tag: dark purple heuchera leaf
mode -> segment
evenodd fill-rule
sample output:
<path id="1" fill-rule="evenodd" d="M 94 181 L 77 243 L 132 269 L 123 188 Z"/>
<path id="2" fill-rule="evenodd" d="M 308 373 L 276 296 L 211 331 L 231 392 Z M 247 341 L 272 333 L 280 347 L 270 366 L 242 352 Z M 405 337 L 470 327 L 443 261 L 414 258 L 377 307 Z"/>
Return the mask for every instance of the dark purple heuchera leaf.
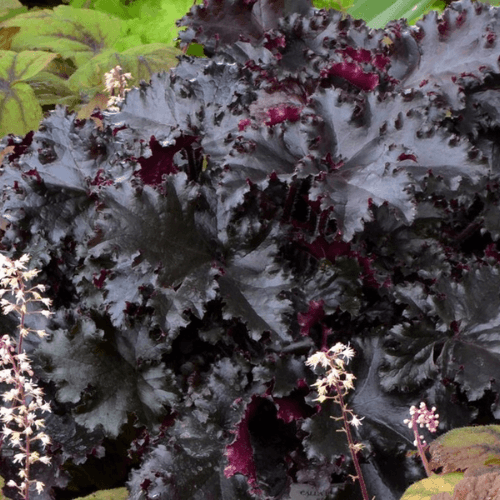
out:
<path id="1" fill-rule="evenodd" d="M 147 467 L 133 473 L 130 481 L 131 495 L 138 496 L 142 493 L 164 499 L 201 498 L 218 498 L 230 500 L 232 498 L 250 498 L 246 482 L 225 472 L 226 463 L 225 448 L 220 446 L 219 441 L 228 443 L 233 440 L 233 429 L 238 428 L 240 419 L 247 419 L 246 398 L 239 397 L 248 385 L 248 365 L 241 356 L 236 355 L 231 359 L 224 359 L 214 365 L 208 373 L 200 374 L 200 378 L 189 387 L 184 402 L 184 409 L 179 408 L 180 414 L 173 427 L 168 429 L 170 437 L 164 445 L 161 439 L 156 439 L 151 442 L 144 461 Z M 250 469 L 241 470 L 251 476 L 252 458 L 251 449 L 247 449 L 245 454 L 239 456 L 240 462 L 248 459 Z M 263 390 L 263 385 L 253 386 L 253 390 Z M 204 388 L 202 392 L 197 391 L 200 382 Z M 190 474 L 184 474 L 189 468 Z"/>
<path id="2" fill-rule="evenodd" d="M 277 27 L 279 19 L 292 12 L 299 12 L 306 16 L 311 7 L 311 2 L 307 0 L 294 0 L 290 2 L 282 0 L 254 0 L 247 2 L 243 2 L 231 0 L 224 0 L 220 1 L 210 0 L 201 5 L 194 6 L 188 14 L 176 23 L 180 26 L 189 26 L 181 40 L 203 44 L 206 53 L 215 51 L 220 44 L 227 45 L 243 40 L 255 43 L 261 40 L 266 32 Z M 272 44 L 272 40 L 268 40 L 267 44 Z"/>
<path id="3" fill-rule="evenodd" d="M 497 291 L 500 280 L 498 268 L 469 262 L 464 267 L 459 282 L 449 278 L 440 280 L 427 290 L 423 287 L 414 285 L 397 287 L 401 302 L 409 304 L 405 321 L 393 327 L 388 333 L 386 342 L 390 345 L 381 373 L 381 385 L 389 391 L 402 386 L 421 386 L 424 382 L 434 379 L 438 373 L 459 383 L 471 401 L 479 400 L 491 386 L 492 380 L 500 377 L 498 356 L 496 347 L 500 339 L 500 299 Z M 410 343 L 405 340 L 405 336 L 412 339 Z"/>
<path id="4" fill-rule="evenodd" d="M 413 45 L 420 53 L 416 64 L 409 69 L 406 74 L 399 77 L 400 85 L 404 88 L 415 88 L 419 87 L 425 90 L 440 90 L 444 88 L 448 92 L 452 87 L 451 82 L 456 83 L 469 79 L 484 80 L 485 74 L 498 71 L 497 35 L 500 25 L 497 9 L 485 4 L 472 2 L 468 1 L 456 2 L 440 16 L 435 12 L 428 13 L 424 19 L 417 22 L 418 27 L 413 34 L 415 41 Z M 449 47 L 461 54 L 461 58 L 451 58 L 444 55 Z M 458 94 L 459 86 L 455 86 L 456 93 L 451 93 L 454 105 L 458 104 Z"/>
<path id="5" fill-rule="evenodd" d="M 471 145 L 465 140 L 461 141 L 436 127 L 426 125 L 418 107 L 424 106 L 425 100 L 410 103 L 399 96 L 381 102 L 372 94 L 367 96 L 361 112 L 356 112 L 354 104 L 344 103 L 340 92 L 331 89 L 317 91 L 311 98 L 311 105 L 302 110 L 302 123 L 291 121 L 280 132 L 266 125 L 247 127 L 237 139 L 232 151 L 225 159 L 230 167 L 222 176 L 221 195 L 236 202 L 235 189 L 248 190 L 248 179 L 254 184 L 264 187 L 269 164 L 273 165 L 272 172 L 279 180 L 290 183 L 293 175 L 302 176 L 316 174 L 309 194 L 311 201 L 320 198 L 322 210 L 331 210 L 344 241 L 352 240 L 355 232 L 362 230 L 364 222 L 372 220 L 371 205 L 389 204 L 395 216 L 410 224 L 415 216 L 415 200 L 410 190 L 415 181 L 423 181 L 429 172 L 444 178 L 451 189 L 456 189 L 463 178 L 476 181 L 487 172 L 483 158 L 470 158 Z M 353 121 L 353 126 L 346 135 L 342 133 L 343 124 Z M 313 138 L 315 144 L 312 152 L 308 154 L 308 145 Z M 445 158 L 439 154 L 447 147 L 448 154 Z M 408 118 L 403 118 L 402 113 L 406 107 Z M 275 140 L 270 139 L 278 134 Z"/>
<path id="6" fill-rule="evenodd" d="M 288 300 L 281 294 L 292 289 L 292 282 L 290 273 L 283 271 L 279 265 L 272 265 L 273 258 L 277 253 L 277 249 L 273 241 L 266 240 L 259 246 L 257 251 L 236 253 L 233 259 L 227 261 L 227 270 L 218 279 L 219 291 L 225 302 L 224 312 L 225 318 L 238 317 L 242 318 L 250 334 L 254 340 L 259 340 L 263 332 L 270 332 L 272 341 L 276 347 L 289 342 L 293 339 L 287 332 L 287 323 L 285 316 L 293 313 Z"/>
<path id="7" fill-rule="evenodd" d="M 273 85 L 286 88 L 282 83 L 289 76 L 307 87 L 315 84 L 319 77 L 333 76 L 334 80 L 347 80 L 357 88 L 372 90 L 383 81 L 385 86 L 394 80 L 384 74 L 390 60 L 387 56 L 389 49 L 383 42 L 386 35 L 382 30 L 370 30 L 362 20 L 354 20 L 334 10 L 327 11 L 314 9 L 307 1 L 299 8 L 287 1 L 287 11 L 268 34 L 256 33 L 247 37 L 234 37 L 231 25 L 217 25 L 218 37 L 215 39 L 202 29 L 193 30 L 200 21 L 199 16 L 204 10 L 195 7 L 192 12 L 179 21 L 179 26 L 188 26 L 185 31 L 180 32 L 181 48 L 193 42 L 202 43 L 209 54 L 218 52 L 244 65 L 248 62 L 259 64 L 263 63 L 266 70 L 271 68 L 278 76 Z M 268 79 L 265 73 L 261 72 L 259 79 Z M 353 46 L 353 39 L 358 46 L 364 47 L 359 49 Z M 314 79 L 307 82 L 307 77 Z"/>
<path id="8" fill-rule="evenodd" d="M 316 182 L 311 190 L 311 197 L 321 196 L 322 209 L 331 206 L 345 240 L 351 239 L 354 232 L 362 227 L 362 222 L 371 219 L 371 205 L 388 204 L 392 211 L 407 224 L 415 218 L 415 204 L 409 191 L 413 179 L 420 180 L 429 172 L 442 176 L 454 190 L 463 176 L 477 180 L 487 171 L 474 161 L 469 160 L 467 143 L 451 143 L 451 136 L 433 128 L 422 126 L 421 114 L 407 108 L 407 118 L 403 118 L 404 109 L 410 104 L 399 96 L 381 101 L 372 94 L 368 95 L 361 111 L 356 113 L 357 126 L 346 135 L 336 131 L 339 123 L 352 120 L 354 116 L 354 106 L 344 106 L 338 92 L 329 89 L 313 97 L 316 111 L 330 109 L 321 135 L 320 148 L 326 150 L 329 144 L 334 144 L 337 158 L 342 159 L 341 163 L 329 164 L 329 174 L 323 173 L 316 176 Z M 450 156 L 440 163 L 438 154 L 446 144 Z M 416 98 L 411 103 L 418 109 L 420 104 Z M 390 182 L 384 181 L 388 177 Z M 334 102 L 335 108 L 331 109 Z"/>
<path id="9" fill-rule="evenodd" d="M 73 318 L 74 325 L 71 329 L 71 335 L 62 330 L 53 330 L 51 342 L 39 346 L 38 355 L 52 363 L 57 359 L 57 367 L 48 375 L 48 379 L 55 381 L 58 385 L 57 400 L 76 404 L 77 412 L 74 421 L 90 430 L 102 426 L 107 435 L 117 438 L 121 428 L 127 421 L 127 415 L 131 410 L 143 421 L 149 421 L 151 425 L 155 426 L 166 405 L 175 406 L 178 400 L 178 391 L 171 371 L 161 364 L 140 364 L 138 360 L 145 359 L 152 360 L 160 358 L 165 348 L 155 344 L 145 331 L 136 331 L 134 336 L 130 328 L 128 339 L 116 333 L 113 337 L 98 327 L 95 321 L 84 318 Z M 109 382 L 120 380 L 120 384 Z"/>
<path id="10" fill-rule="evenodd" d="M 187 183 L 186 175 L 182 173 L 171 178 L 175 183 L 167 183 L 165 196 L 147 185 L 138 189 L 126 181 L 101 188 L 102 207 L 95 222 L 96 236 L 88 245 L 88 258 L 95 273 L 107 267 L 112 271 L 100 284 L 100 294 L 104 295 L 109 306 L 107 310 L 114 325 L 121 328 L 126 320 L 126 303 L 141 303 L 141 288 L 157 287 L 167 308 L 170 303 L 177 311 L 174 321 L 178 323 L 178 314 L 182 314 L 187 299 L 185 289 L 174 291 L 170 287 L 178 288 L 185 277 L 202 268 L 207 276 L 203 278 L 208 285 L 214 278 L 210 264 L 211 256 L 194 224 L 193 215 L 194 209 L 192 201 L 196 196 Z M 190 291 L 190 302 L 194 303 L 215 297 L 208 287 Z M 171 329 L 169 318 L 164 316 L 162 312 L 156 321 L 161 329 Z M 91 280 L 88 271 L 85 279 L 88 284 Z M 104 265 L 97 267 L 101 261 L 106 261 Z M 115 261 L 110 267 L 109 259 Z M 185 326 L 185 322 L 175 326 Z M 203 297 L 194 298 L 201 293 Z"/>

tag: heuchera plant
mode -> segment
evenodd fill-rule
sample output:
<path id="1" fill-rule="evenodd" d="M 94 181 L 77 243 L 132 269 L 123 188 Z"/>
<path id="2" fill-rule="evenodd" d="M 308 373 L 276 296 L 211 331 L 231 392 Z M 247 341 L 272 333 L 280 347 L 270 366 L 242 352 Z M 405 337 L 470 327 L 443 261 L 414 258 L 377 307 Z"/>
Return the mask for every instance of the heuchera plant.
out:
<path id="1" fill-rule="evenodd" d="M 336 12 L 312 9 L 306 0 L 288 3 L 284 18 L 278 17 L 270 2 L 208 1 L 183 19 L 182 44 L 201 43 L 209 59 L 181 56 L 177 67 L 128 92 L 118 110 L 95 114 L 104 121 L 102 130 L 58 107 L 35 133 L 3 139 L 2 217 L 8 221 L 0 248 L 13 259 L 29 252 L 52 301 L 52 318 L 30 317 L 28 327 L 48 332 L 48 338 L 25 340 L 25 348 L 53 411 L 46 419 L 46 432 L 52 439 L 51 463 L 36 473 L 46 487 L 36 498 L 53 499 L 99 458 L 105 462 L 113 442 L 125 443 L 122 458 L 131 499 L 240 498 L 288 498 L 293 483 L 307 483 L 329 498 L 358 500 L 361 493 L 349 478 L 354 471 L 348 444 L 337 431 L 342 427 L 333 401 L 316 404 L 315 375 L 305 364 L 306 358 L 339 342 L 352 345 L 358 353 L 350 368 L 358 383 L 345 402 L 364 421 L 352 438 L 366 446 L 357 454 L 369 494 L 385 500 L 398 500 L 407 487 L 426 475 L 422 462 L 406 454 L 414 444 L 404 420 L 412 403 L 423 400 L 439 409 L 441 430 L 493 422 L 500 417 L 496 380 L 500 379 L 500 278 L 498 170 L 498 9 L 465 0 L 451 5 L 440 18 L 432 12 L 411 29 L 404 21 L 391 22 L 384 30 L 368 30 L 364 23 Z M 15 476 L 4 459 L 0 471 L 7 481 Z"/>

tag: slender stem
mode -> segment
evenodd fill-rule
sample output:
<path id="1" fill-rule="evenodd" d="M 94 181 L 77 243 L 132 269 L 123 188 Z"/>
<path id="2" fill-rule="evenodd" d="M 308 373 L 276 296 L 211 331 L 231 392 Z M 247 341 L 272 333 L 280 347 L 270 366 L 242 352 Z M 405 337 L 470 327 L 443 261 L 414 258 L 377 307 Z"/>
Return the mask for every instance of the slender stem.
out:
<path id="1" fill-rule="evenodd" d="M 338 401 L 340 405 L 342 411 L 344 423 L 344 428 L 347 435 L 349 446 L 360 485 L 361 490 L 364 500 L 370 500 L 359 462 L 357 458 L 356 452 L 354 448 L 355 447 L 352 436 L 348 419 L 347 411 L 346 406 L 343 399 L 342 392 L 342 388 L 339 383 L 336 383 L 335 386 L 337 393 Z"/>
<path id="2" fill-rule="evenodd" d="M 417 444 L 418 451 L 423 463 L 426 472 L 428 477 L 431 477 L 433 474 L 430 468 L 430 466 L 427 459 L 425 455 L 425 452 L 421 443 L 418 428 L 418 424 L 417 424 L 415 419 L 413 417 L 412 421 L 413 429 L 415 437 Z"/>
<path id="3" fill-rule="evenodd" d="M 29 489 L 30 483 L 29 479 L 30 465 L 30 439 L 29 434 L 25 433 L 26 444 L 25 451 L 26 458 L 25 473 L 25 500 L 29 500 Z M 21 390 L 20 396 L 22 407 L 26 409 L 23 419 L 24 421 L 24 428 L 27 429 L 30 425 L 28 418 L 28 406 L 26 403 L 26 394 L 23 385 L 19 384 L 20 392 Z M 22 354 L 22 347 L 23 337 L 22 332 L 25 325 L 25 316 L 26 314 L 21 307 L 20 316 L 21 316 L 20 323 L 20 330 L 18 344 L 18 354 Z M 18 277 L 18 282 L 24 298 L 25 286 L 22 277 Z M 18 376 L 21 376 L 20 369 L 18 371 Z"/>
<path id="4" fill-rule="evenodd" d="M 22 349 L 23 336 L 21 333 L 24 327 L 25 316 L 25 312 L 21 309 L 20 314 L 21 318 L 20 325 L 20 330 L 18 344 L 18 354 L 20 354 L 23 352 Z M 24 297 L 25 286 L 21 276 L 18 276 L 18 282 L 20 286 L 23 296 Z"/>

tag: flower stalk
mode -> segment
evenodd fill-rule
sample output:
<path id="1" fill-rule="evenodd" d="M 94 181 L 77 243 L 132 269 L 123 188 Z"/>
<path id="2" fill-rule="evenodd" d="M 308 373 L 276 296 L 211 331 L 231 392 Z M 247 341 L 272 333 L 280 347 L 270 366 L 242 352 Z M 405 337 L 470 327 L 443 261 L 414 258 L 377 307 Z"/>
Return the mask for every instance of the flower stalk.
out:
<path id="1" fill-rule="evenodd" d="M 436 407 L 432 407 L 432 409 L 428 410 L 425 403 L 421 401 L 419 410 L 413 405 L 410 410 L 411 419 L 405 419 L 403 422 L 408 425 L 409 428 L 413 430 L 415 438 L 414 445 L 417 446 L 419 454 L 423 463 L 427 476 L 429 477 L 433 474 L 431 470 L 427 459 L 425 455 L 425 451 L 423 447 L 425 443 L 424 436 L 419 435 L 418 426 L 419 424 L 422 429 L 425 425 L 430 432 L 436 432 L 439 421 L 439 414 L 435 414 Z"/>
<path id="2" fill-rule="evenodd" d="M 370 500 L 359 462 L 357 458 L 357 452 L 361 451 L 364 447 L 361 443 L 354 443 L 350 427 L 353 424 L 356 428 L 361 425 L 361 421 L 364 417 L 360 419 L 348 408 L 344 401 L 344 397 L 348 390 L 354 388 L 353 381 L 356 377 L 352 374 L 347 372 L 344 367 L 345 360 L 349 361 L 355 354 L 353 349 L 341 343 L 338 343 L 326 352 L 322 351 L 316 353 L 309 357 L 305 363 L 315 369 L 318 364 L 327 369 L 327 373 L 326 377 L 320 379 L 312 386 L 316 386 L 319 396 L 315 401 L 323 402 L 327 399 L 332 399 L 340 405 L 342 417 L 329 417 L 335 420 L 343 420 L 344 424 L 344 428 L 336 432 L 346 432 L 349 447 L 353 460 L 356 471 L 356 476 L 349 475 L 354 480 L 358 479 L 364 500 Z M 331 388 L 337 393 L 332 397 L 327 395 Z"/>
<path id="3" fill-rule="evenodd" d="M 118 64 L 117 66 L 105 74 L 105 85 L 107 90 L 111 96 L 107 104 L 110 110 L 115 111 L 119 110 L 115 104 L 117 104 L 123 100 L 127 91 L 131 89 L 127 89 L 127 80 L 132 78 L 131 73 L 122 74 L 122 68 Z"/>
<path id="4" fill-rule="evenodd" d="M 20 331 L 16 354 L 16 342 L 5 334 L 0 340 L 0 364 L 3 368 L 0 372 L 0 381 L 13 384 L 14 388 L 3 395 L 3 400 L 12 403 L 10 407 L 1 406 L 0 411 L 0 418 L 4 424 L 0 445 L 7 437 L 21 452 L 14 455 L 14 462 L 25 463 L 24 467 L 18 474 L 23 481 L 20 485 L 11 479 L 6 486 L 17 488 L 25 500 L 29 500 L 30 483 L 36 483 L 36 488 L 39 493 L 43 491 L 44 483 L 30 479 L 30 465 L 38 461 L 50 464 L 50 457 L 41 457 L 38 452 L 31 451 L 31 443 L 36 440 L 40 440 L 44 449 L 46 445 L 51 443 L 49 436 L 42 432 L 34 434 L 33 426 L 37 430 L 44 427 L 44 419 L 36 419 L 36 410 L 50 412 L 50 404 L 43 401 L 43 390 L 37 387 L 33 380 L 27 378 L 26 374 L 32 377 L 34 373 L 31 367 L 28 356 L 22 350 L 22 340 L 31 332 L 35 332 L 42 338 L 47 335 L 44 330 L 34 330 L 26 327 L 27 304 L 31 302 L 41 302 L 48 308 L 51 304 L 50 299 L 43 298 L 37 290 L 45 291 L 44 285 L 37 285 L 27 290 L 24 282 L 29 280 L 38 274 L 39 270 L 24 271 L 30 255 L 24 255 L 15 262 L 0 253 L 0 302 L 3 314 L 7 315 L 11 312 L 16 312 L 20 318 Z M 31 313 L 39 313 L 47 317 L 52 313 L 47 310 L 36 310 Z M 15 300 L 12 302 L 4 298 L 5 294 L 11 294 Z"/>
<path id="5" fill-rule="evenodd" d="M 322 403 L 328 399 L 332 399 L 340 405 L 342 417 L 329 417 L 335 420 L 343 420 L 344 428 L 336 431 L 346 433 L 349 446 L 356 471 L 356 476 L 348 475 L 354 480 L 358 479 L 364 500 L 369 500 L 369 496 L 356 453 L 360 451 L 365 447 L 359 443 L 354 443 L 350 427 L 352 425 L 356 427 L 360 426 L 364 417 L 360 419 L 345 405 L 344 397 L 348 390 L 354 388 L 353 381 L 356 377 L 346 371 L 344 364 L 350 360 L 355 354 L 353 349 L 339 342 L 327 351 L 317 352 L 307 359 L 306 364 L 314 369 L 320 364 L 327 371 L 326 376 L 317 380 L 312 386 L 317 387 L 318 398 L 314 400 Z M 429 477 L 433 474 L 425 455 L 423 435 L 419 435 L 418 426 L 425 427 L 431 432 L 436 432 L 439 422 L 439 415 L 435 413 L 436 407 L 428 410 L 425 403 L 421 402 L 418 410 L 414 405 L 410 409 L 411 419 L 405 419 L 404 422 L 409 428 L 413 429 L 415 438 L 414 444 L 417 448 L 427 474 Z M 331 389 L 335 392 L 335 396 L 328 396 Z"/>

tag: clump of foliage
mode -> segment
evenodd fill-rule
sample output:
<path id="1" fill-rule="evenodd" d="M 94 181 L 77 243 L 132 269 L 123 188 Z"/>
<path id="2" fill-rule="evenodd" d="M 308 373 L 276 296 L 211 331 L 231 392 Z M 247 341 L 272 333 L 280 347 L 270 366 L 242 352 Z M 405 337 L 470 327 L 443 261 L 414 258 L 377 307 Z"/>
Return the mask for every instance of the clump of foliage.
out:
<path id="1" fill-rule="evenodd" d="M 392 22 L 383 30 L 375 30 L 339 12 L 313 9 L 305 0 L 288 4 L 285 12 L 273 10 L 271 2 L 208 1 L 182 20 L 181 46 L 202 43 L 207 59 L 182 56 L 178 66 L 129 91 L 117 111 L 94 113 L 104 123 L 102 129 L 59 106 L 34 134 L 4 138 L 2 217 L 9 222 L 0 244 L 12 259 L 29 252 L 53 303 L 51 319 L 29 317 L 30 326 L 50 334 L 25 344 L 54 412 L 46 420 L 52 461 L 39 475 L 47 488 L 39 497 L 48 500 L 68 484 L 74 464 L 83 470 L 92 457 L 105 455 L 105 443 L 128 436 L 126 458 L 141 463 L 129 475 L 130 498 L 287 498 L 293 483 L 307 483 L 336 499 L 360 497 L 349 476 L 353 466 L 348 445 L 339 435 L 333 403 L 315 404 L 314 375 L 304 361 L 318 350 L 349 341 L 358 354 L 350 367 L 358 382 L 345 401 L 364 421 L 354 433 L 367 447 L 358 453 L 369 494 L 388 500 L 398 500 L 407 487 L 425 474 L 422 464 L 405 453 L 414 446 L 403 419 L 416 399 L 438 407 L 442 430 L 495 421 L 500 414 L 495 383 L 500 377 L 498 350 L 500 342 L 498 163 L 496 142 L 498 85 L 498 9 L 465 0 L 452 4 L 440 18 L 433 12 L 411 28 L 403 21 Z M 11 471 L 0 461 L 0 471 L 6 478 Z"/>

